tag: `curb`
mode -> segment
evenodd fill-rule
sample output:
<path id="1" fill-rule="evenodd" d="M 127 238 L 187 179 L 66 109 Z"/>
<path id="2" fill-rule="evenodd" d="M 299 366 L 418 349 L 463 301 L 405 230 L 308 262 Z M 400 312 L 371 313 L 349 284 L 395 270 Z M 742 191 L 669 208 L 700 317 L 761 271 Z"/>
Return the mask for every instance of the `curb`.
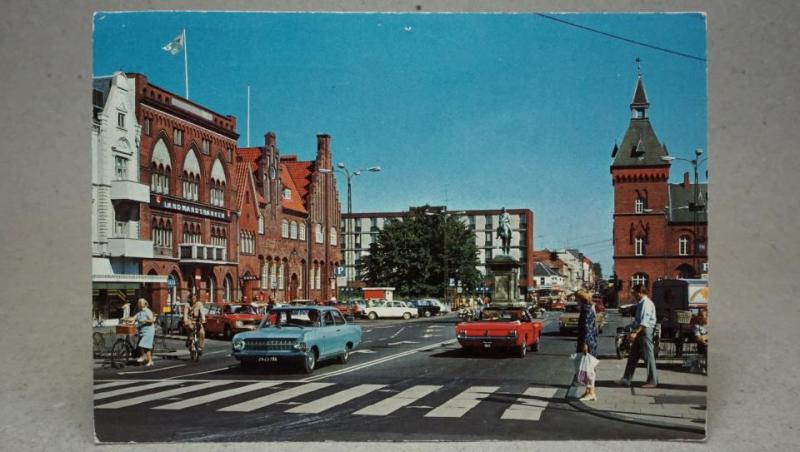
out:
<path id="1" fill-rule="evenodd" d="M 664 428 L 672 430 L 703 434 L 707 436 L 707 431 L 705 427 L 693 427 L 684 425 L 674 424 L 667 422 L 657 422 L 645 420 L 614 414 L 601 410 L 590 407 L 579 400 L 570 398 L 569 395 L 573 388 L 577 386 L 574 380 L 570 385 L 565 397 L 566 403 L 579 411 L 589 414 L 621 422 L 638 424 L 651 427 Z"/>

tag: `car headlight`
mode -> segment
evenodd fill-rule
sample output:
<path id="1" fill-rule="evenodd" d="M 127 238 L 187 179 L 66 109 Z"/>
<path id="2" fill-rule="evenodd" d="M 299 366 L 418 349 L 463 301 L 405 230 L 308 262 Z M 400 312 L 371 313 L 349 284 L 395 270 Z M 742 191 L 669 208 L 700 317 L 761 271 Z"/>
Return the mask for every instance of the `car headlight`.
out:
<path id="1" fill-rule="evenodd" d="M 244 325 L 243 321 L 239 320 L 238 319 L 235 323 L 235 326 L 238 328 L 240 328 L 244 326 Z"/>
<path id="2" fill-rule="evenodd" d="M 240 351 L 244 350 L 245 346 L 245 342 L 243 339 L 235 338 L 232 344 L 234 351 Z"/>
<path id="3" fill-rule="evenodd" d="M 296 350 L 302 351 L 306 351 L 308 348 L 306 343 L 302 342 L 299 342 L 295 344 L 294 343 L 293 348 Z"/>

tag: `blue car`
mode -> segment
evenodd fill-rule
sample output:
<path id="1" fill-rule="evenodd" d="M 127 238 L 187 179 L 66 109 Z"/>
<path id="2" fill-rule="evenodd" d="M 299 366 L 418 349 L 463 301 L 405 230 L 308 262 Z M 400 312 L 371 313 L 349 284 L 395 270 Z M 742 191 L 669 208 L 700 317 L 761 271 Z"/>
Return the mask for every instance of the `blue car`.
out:
<path id="1" fill-rule="evenodd" d="M 256 330 L 237 334 L 232 338 L 233 356 L 244 368 L 250 364 L 268 362 L 278 363 L 289 362 L 301 362 L 306 373 L 312 373 L 318 361 L 334 358 L 343 364 L 348 361 L 350 352 L 361 343 L 362 333 L 360 326 L 349 324 L 336 308 L 321 306 L 277 307 L 264 317 Z"/>

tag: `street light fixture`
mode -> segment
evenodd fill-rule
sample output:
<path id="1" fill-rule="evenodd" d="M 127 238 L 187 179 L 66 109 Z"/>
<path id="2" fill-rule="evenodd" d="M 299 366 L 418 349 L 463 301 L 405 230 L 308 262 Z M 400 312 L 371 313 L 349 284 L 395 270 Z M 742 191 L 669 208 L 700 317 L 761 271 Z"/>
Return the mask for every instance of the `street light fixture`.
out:
<path id="1" fill-rule="evenodd" d="M 698 218 L 699 204 L 698 195 L 699 189 L 698 166 L 707 160 L 707 157 L 701 160 L 700 157 L 703 153 L 703 149 L 697 148 L 695 151 L 695 158 L 691 160 L 679 157 L 669 156 L 662 156 L 660 160 L 669 162 L 675 160 L 679 160 L 687 162 L 692 165 L 694 174 L 693 197 L 689 207 L 693 214 L 693 233 L 694 237 L 693 256 L 693 266 L 696 274 L 701 274 L 697 265 L 697 258 L 699 245 L 698 234 Z"/>

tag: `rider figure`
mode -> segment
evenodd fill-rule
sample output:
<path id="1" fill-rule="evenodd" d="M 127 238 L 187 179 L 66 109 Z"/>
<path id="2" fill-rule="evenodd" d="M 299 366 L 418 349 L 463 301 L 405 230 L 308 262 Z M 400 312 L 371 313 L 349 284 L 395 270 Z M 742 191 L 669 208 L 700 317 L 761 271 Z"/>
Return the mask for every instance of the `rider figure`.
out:
<path id="1" fill-rule="evenodd" d="M 497 237 L 501 238 L 502 244 L 502 252 L 506 254 L 510 254 L 511 234 L 511 227 L 510 216 L 504 207 L 503 207 L 499 216 L 499 225 L 497 231 Z"/>
<path id="2" fill-rule="evenodd" d="M 205 332 L 203 326 L 206 320 L 203 310 L 203 303 L 192 295 L 188 295 L 186 303 L 186 308 L 184 311 L 184 324 L 186 325 L 187 335 L 187 347 L 191 342 L 192 334 L 195 328 L 197 328 L 198 346 L 201 351 L 204 347 Z"/>

